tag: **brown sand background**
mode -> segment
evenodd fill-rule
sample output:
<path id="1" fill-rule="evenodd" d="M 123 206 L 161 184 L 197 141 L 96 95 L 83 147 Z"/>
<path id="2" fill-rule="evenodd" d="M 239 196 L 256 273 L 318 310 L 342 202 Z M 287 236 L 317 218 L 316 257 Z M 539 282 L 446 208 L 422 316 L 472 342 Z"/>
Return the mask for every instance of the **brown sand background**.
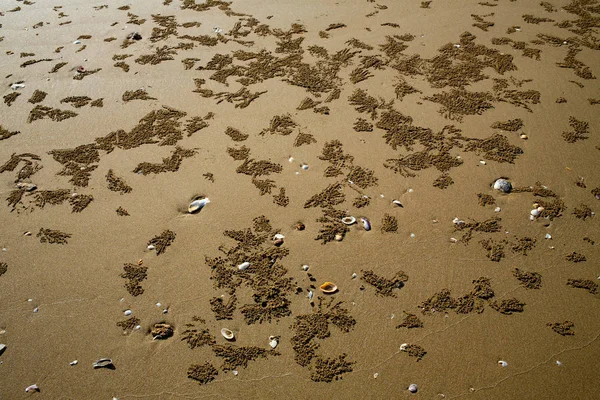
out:
<path id="1" fill-rule="evenodd" d="M 588 102 L 600 94 L 598 79 L 584 79 L 555 64 L 563 61 L 569 45 L 530 44 L 540 33 L 564 38 L 577 36 L 551 22 L 528 24 L 520 17 L 525 14 L 561 21 L 577 18 L 561 8 L 578 2 L 550 1 L 558 12 L 548 12 L 536 1 L 451 2 L 433 0 L 427 9 L 418 2 L 320 1 L 233 1 L 229 9 L 250 15 L 273 28 L 287 30 L 293 22 L 304 25 L 303 62 L 316 62 L 306 49 L 315 44 L 335 53 L 354 37 L 376 48 L 361 54 L 379 54 L 386 35 L 414 34 L 403 54 L 431 58 L 446 43 L 457 43 L 465 30 L 477 36 L 475 42 L 514 56 L 515 69 L 501 76 L 488 67 L 484 72 L 489 78 L 466 87 L 471 91 L 489 91 L 494 78 L 533 79 L 524 88 L 540 91 L 540 103 L 531 106 L 533 112 L 500 101 L 480 116 L 465 116 L 462 122 L 450 121 L 438 113 L 440 105 L 422 98 L 451 88 L 434 89 L 420 76 L 406 78 L 420 91 L 394 103 L 393 108 L 413 118 L 413 124 L 436 131 L 452 123 L 467 137 L 484 138 L 499 132 L 524 151 L 513 163 L 499 163 L 456 148 L 450 154 L 462 156 L 464 164 L 449 171 L 454 183 L 444 190 L 431 186 L 440 173 L 433 168 L 415 171 L 417 177 L 404 177 L 383 166 L 386 160 L 407 152 L 390 148 L 382 137 L 385 131 L 355 132 L 352 127 L 359 115 L 347 101 L 356 87 L 390 102 L 399 72 L 393 69 L 371 70 L 373 77 L 354 85 L 347 76 L 359 63 L 358 55 L 341 72 L 340 99 L 329 103 L 329 116 L 295 109 L 304 97 L 315 97 L 277 77 L 249 87 L 251 91 L 268 91 L 244 109 L 195 94 L 194 78 L 204 78 L 209 89 L 233 92 L 242 87 L 231 77 L 228 87 L 208 79 L 213 71 L 196 71 L 218 52 L 275 50 L 276 37 L 251 34 L 252 48 L 230 43 L 179 51 L 172 61 L 143 66 L 132 61 L 158 47 L 186 42 L 175 37 L 151 44 L 152 14 L 175 15 L 177 23 L 199 21 L 201 27 L 178 28 L 179 35 L 216 35 L 212 27 L 220 27 L 225 35 L 241 17 L 227 15 L 216 7 L 204 12 L 181 9 L 181 1 L 110 2 L 107 8 L 94 9 L 104 4 L 63 0 L 55 3 L 2 1 L 0 17 L 2 96 L 12 93 L 10 84 L 23 80 L 26 86 L 12 105 L 0 104 L 2 128 L 20 133 L 0 142 L 0 163 L 6 162 L 14 152 L 39 154 L 43 168 L 29 179 L 41 190 L 70 189 L 73 193 L 92 194 L 95 200 L 79 214 L 67 204 L 37 208 L 26 195 L 18 210 L 0 209 L 1 262 L 9 266 L 0 279 L 0 342 L 8 346 L 0 358 L 0 398 L 88 399 L 313 398 L 466 398 L 481 399 L 594 398 L 597 394 L 600 325 L 598 296 L 566 285 L 568 278 L 597 281 L 600 233 L 597 216 L 580 220 L 571 213 L 583 203 L 596 212 L 598 203 L 591 191 L 600 186 L 598 106 Z M 269 323 L 247 325 L 238 308 L 232 321 L 216 321 L 208 301 L 226 292 L 215 288 L 204 256 L 217 257 L 219 246 L 233 246 L 222 231 L 252 227 L 252 220 L 262 214 L 284 235 L 290 254 L 281 261 L 303 294 L 289 294 L 291 315 Z M 159 163 L 175 146 L 144 145 L 131 150 L 103 151 L 87 187 L 72 186 L 48 151 L 85 145 L 118 129 L 131 130 L 143 116 L 164 105 L 187 112 L 186 118 L 214 113 L 208 127 L 176 143 L 186 149 L 197 148 L 197 155 L 183 160 L 178 171 L 143 176 L 132 172 L 141 161 Z M 320 341 L 319 356 L 334 357 L 346 352 L 354 370 L 329 383 L 311 381 L 312 370 L 296 364 L 291 343 L 293 318 L 313 311 L 305 293 L 310 283 L 301 265 L 308 264 L 317 284 L 330 280 L 340 287 L 336 297 L 357 322 L 348 334 L 331 327 L 331 337 Z M 358 210 L 351 205 L 356 192 L 345 185 L 346 202 L 336 208 L 370 218 L 373 228 L 369 233 L 354 225 L 342 241 L 323 244 L 318 240 L 320 209 L 303 207 L 305 201 L 339 179 L 323 176 L 327 163 L 318 158 L 326 142 L 338 139 L 357 165 L 374 171 L 379 183 L 363 191 L 372 199 L 368 207 Z M 201 316 L 218 344 L 226 344 L 218 331 L 225 326 L 236 332 L 236 345 L 268 348 L 269 335 L 281 335 L 277 356 L 252 361 L 236 375 L 219 370 L 222 361 L 207 347 L 190 350 L 180 335 L 194 315 Z M 489 277 L 497 300 L 516 298 L 526 304 L 523 312 L 505 316 L 486 305 L 484 313 L 423 315 L 417 305 L 446 287 L 457 297 L 469 292 L 478 277 Z M 249 135 L 245 142 L 254 157 L 283 165 L 282 173 L 269 175 L 291 200 L 286 208 L 273 203 L 272 195 L 259 196 L 249 177 L 235 172 L 239 164 L 225 150 L 235 144 L 224 132 L 229 125 Z M 564 202 L 566 209 L 554 221 L 528 218 L 534 198 L 531 193 L 497 194 L 489 186 L 499 176 L 508 176 L 516 187 L 544 184 Z M 523 235 L 538 240 L 526 257 L 507 250 L 501 262 L 491 262 L 478 241 L 487 238 L 512 240 Z M 274 115 L 288 114 L 318 142 L 294 148 L 294 136 L 259 135 Z M 476 233 L 470 244 L 452 243 L 455 217 L 480 221 L 501 216 L 501 233 Z M 351 275 L 367 269 L 387 278 L 402 270 L 410 278 L 394 297 L 378 297 L 373 287 Z M 47 119 L 26 123 L 33 104 L 26 102 L 36 89 L 49 93 L 41 105 L 79 112 L 79 116 L 58 122 Z M 123 264 L 140 260 L 149 268 L 143 294 L 134 298 L 124 289 Z M 582 46 L 577 58 L 599 76 L 598 47 L 598 2 L 591 2 L 596 25 L 587 36 L 596 41 L 595 49 Z M 220 371 L 215 380 L 203 386 L 187 377 L 189 365 L 210 362 Z M 589 138 L 568 144 L 560 134 L 569 130 L 569 115 L 589 123 Z M 491 45 L 493 37 L 509 37 L 541 50 L 541 60 L 526 57 L 509 45 Z M 149 240 L 167 229 L 177 233 L 173 244 L 160 256 L 145 249 Z M 35 235 L 43 226 L 72 234 L 67 245 L 41 243 Z M 542 274 L 542 288 L 527 291 L 512 274 L 514 268 Z M 67 96 L 103 97 L 105 106 L 74 108 L 59 101 Z M 134 189 L 125 195 L 108 190 L 105 175 L 110 168 Z M 176 327 L 172 338 L 153 341 L 147 330 L 161 320 Z M 142 329 L 126 333 L 116 326 L 128 308 L 141 320 Z M 182 212 L 195 194 L 207 195 L 212 202 L 196 216 Z M 521 117 L 525 126 L 516 133 L 491 129 L 492 123 Z M 556 335 L 546 324 L 570 320 L 575 324 L 573 337 Z M 420 362 L 398 349 L 403 342 L 420 345 L 428 352 Z M 141 88 L 158 100 L 122 102 L 123 92 Z M 425 327 L 396 329 L 405 311 L 418 315 Z M 17 170 L 0 174 L 3 199 L 15 189 L 15 177 Z M 398 233 L 381 233 L 381 221 L 386 212 L 398 218 Z M 132 54 L 129 73 L 113 66 L 112 54 Z M 492 194 L 502 212 L 478 205 L 477 193 Z M 486 32 L 474 26 L 471 14 L 491 14 L 483 19 L 495 23 Z M 112 357 L 116 370 L 93 369 L 91 363 L 102 357 Z M 127 49 L 118 48 L 127 34 L 136 31 L 144 38 Z M 78 66 L 102 71 L 73 81 Z M 238 306 L 252 301 L 249 288 L 238 289 Z M 72 42 L 82 35 L 93 35 L 83 52 Z M 140 26 L 128 24 L 128 11 L 148 20 Z M 573 251 L 585 255 L 586 262 L 572 263 L 564 258 Z M 317 34 L 335 22 L 347 27 L 329 31 L 329 39 Z M 180 60 L 191 56 L 201 59 L 188 71 Z M 24 61 L 43 58 L 54 60 L 20 68 Z M 39 394 L 24 393 L 24 388 L 35 383 L 41 388 Z M 69 63 L 55 74 L 47 72 L 60 61 Z M 114 213 L 119 205 L 130 212 L 129 218 Z M 410 382 L 420 385 L 415 395 L 406 390 Z M 522 29 L 508 36 L 506 29 L 516 24 Z M 305 231 L 294 230 L 297 220 L 306 223 Z M 394 208 L 392 199 L 399 199 L 405 208 Z M 18 58 L 21 52 L 36 53 L 33 57 Z M 214 184 L 201 174 L 214 173 Z M 583 176 L 586 189 L 574 184 Z M 169 307 L 165 316 L 156 302 Z M 380 26 L 389 21 L 400 27 Z"/>

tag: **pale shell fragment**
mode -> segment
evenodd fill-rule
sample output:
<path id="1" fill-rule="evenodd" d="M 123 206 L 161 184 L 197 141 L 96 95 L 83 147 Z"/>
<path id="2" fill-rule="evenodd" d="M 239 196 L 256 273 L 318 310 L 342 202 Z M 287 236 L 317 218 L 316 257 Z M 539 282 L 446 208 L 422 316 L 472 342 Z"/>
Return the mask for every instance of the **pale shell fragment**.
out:
<path id="1" fill-rule="evenodd" d="M 94 369 L 101 368 L 108 368 L 114 365 L 112 360 L 108 358 L 102 358 L 93 363 L 93 365 Z"/>
<path id="2" fill-rule="evenodd" d="M 0 344 L 0 355 L 2 355 L 6 349 L 8 347 L 4 344 Z"/>
<path id="3" fill-rule="evenodd" d="M 507 367 L 508 365 L 508 363 L 506 361 L 500 360 L 498 361 L 498 365 L 499 365 L 503 367 Z"/>
<path id="4" fill-rule="evenodd" d="M 546 233 L 545 238 L 546 239 L 550 239 L 553 237 L 548 233 Z"/>
<path id="5" fill-rule="evenodd" d="M 408 388 L 408 390 L 412 393 L 416 393 L 418 391 L 418 387 L 417 384 L 410 384 Z"/>
<path id="6" fill-rule="evenodd" d="M 34 391 L 39 391 L 39 387 L 35 384 L 34 384 L 32 385 L 31 385 L 25 388 L 26 393 L 27 392 Z"/>
<path id="7" fill-rule="evenodd" d="M 308 296 L 307 296 L 309 300 L 313 300 L 312 299 L 314 295 L 313 291 L 309 291 L 308 294 Z"/>
<path id="8" fill-rule="evenodd" d="M 482 160 L 480 160 L 479 163 L 483 165 L 486 165 L 486 161 Z"/>
<path id="9" fill-rule="evenodd" d="M 403 343 L 400 347 L 400 351 L 405 351 L 408 346 L 408 343 Z"/>
<path id="10" fill-rule="evenodd" d="M 352 216 L 348 216 L 341 219 L 341 220 L 344 224 L 348 225 L 352 225 L 352 224 L 356 223 L 356 218 Z"/>
<path id="11" fill-rule="evenodd" d="M 233 370 L 232 373 L 235 377 L 236 376 L 240 373 L 236 370 Z"/>
<path id="12" fill-rule="evenodd" d="M 227 340 L 233 340 L 235 336 L 233 332 L 233 331 L 230 330 L 226 328 L 222 328 L 221 331 L 221 335 Z"/>
<path id="13" fill-rule="evenodd" d="M 538 217 L 540 215 L 540 211 L 538 209 L 534 209 L 530 211 L 530 214 L 534 217 Z"/>
<path id="14" fill-rule="evenodd" d="M 278 234 L 280 233 L 273 235 L 273 240 L 278 240 L 283 239 L 286 237 L 282 234 Z"/>
<path id="15" fill-rule="evenodd" d="M 560 367 L 561 366 L 563 365 L 562 362 L 561 362 L 558 360 L 556 360 L 556 365 Z"/>
<path id="16" fill-rule="evenodd" d="M 302 164 L 301 166 L 302 170 L 308 170 L 309 168 L 310 167 L 306 164 Z"/>
<path id="17" fill-rule="evenodd" d="M 191 202 L 189 206 L 188 207 L 188 211 L 191 215 L 192 214 L 199 212 L 203 207 L 207 205 L 211 201 L 207 198 L 203 198 L 201 199 L 197 199 Z"/>
<path id="18" fill-rule="evenodd" d="M 402 208 L 404 207 L 400 201 L 398 200 L 393 200 L 392 203 L 397 206 Z"/>
<path id="19" fill-rule="evenodd" d="M 129 310 L 125 310 L 124 313 L 125 316 L 130 316 L 132 313 L 132 311 L 128 309 Z"/>
<path id="20" fill-rule="evenodd" d="M 337 241 L 342 241 L 343 237 L 343 235 L 338 233 L 338 234 L 335 235 L 334 239 Z"/>
<path id="21" fill-rule="evenodd" d="M 74 360 L 69 363 L 71 366 L 74 366 L 78 364 L 78 360 Z"/>
<path id="22" fill-rule="evenodd" d="M 250 262 L 245 262 L 243 263 L 239 265 L 238 264 L 238 269 L 239 271 L 243 271 L 247 269 L 250 265 Z"/>
<path id="23" fill-rule="evenodd" d="M 269 344 L 271 348 L 275 349 L 276 348 L 278 344 L 278 340 L 272 336 L 271 336 Z"/>
<path id="24" fill-rule="evenodd" d="M 303 271 L 308 271 L 309 267 L 308 265 L 303 265 L 302 267 Z"/>
<path id="25" fill-rule="evenodd" d="M 500 212 L 501 210 L 501 208 L 500 207 L 496 207 L 494 211 L 496 212 Z"/>
<path id="26" fill-rule="evenodd" d="M 148 245 L 147 248 L 150 252 L 151 251 L 155 249 L 155 246 L 151 244 L 152 245 Z"/>

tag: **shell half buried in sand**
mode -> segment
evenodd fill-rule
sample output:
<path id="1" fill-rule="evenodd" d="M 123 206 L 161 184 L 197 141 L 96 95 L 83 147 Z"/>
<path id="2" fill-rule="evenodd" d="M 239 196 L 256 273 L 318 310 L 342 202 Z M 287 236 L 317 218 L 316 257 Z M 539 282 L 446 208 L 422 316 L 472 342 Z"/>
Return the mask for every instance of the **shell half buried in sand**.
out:
<path id="1" fill-rule="evenodd" d="M 326 282 L 320 286 L 320 289 L 323 293 L 328 294 L 332 294 L 337 292 L 338 290 L 338 286 L 331 282 Z"/>
<path id="2" fill-rule="evenodd" d="M 191 202 L 188 207 L 188 212 L 191 214 L 197 213 L 207 204 L 211 201 L 207 198 L 200 198 L 202 199 L 197 199 Z"/>
<path id="3" fill-rule="evenodd" d="M 230 330 L 226 328 L 222 328 L 221 331 L 221 335 L 227 340 L 233 340 L 235 336 L 233 332 L 233 331 Z"/>
<path id="4" fill-rule="evenodd" d="M 102 358 L 93 363 L 93 366 L 95 369 L 100 368 L 109 368 L 114 367 L 113 361 L 111 359 L 107 358 Z"/>

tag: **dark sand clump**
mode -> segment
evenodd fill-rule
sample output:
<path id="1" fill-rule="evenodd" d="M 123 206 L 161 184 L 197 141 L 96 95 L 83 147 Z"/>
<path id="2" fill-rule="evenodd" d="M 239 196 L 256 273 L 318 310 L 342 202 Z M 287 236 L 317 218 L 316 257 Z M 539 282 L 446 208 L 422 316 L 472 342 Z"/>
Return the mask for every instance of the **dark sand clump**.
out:
<path id="1" fill-rule="evenodd" d="M 597 294 L 599 285 L 595 282 L 591 280 L 585 279 L 568 279 L 567 284 L 569 286 L 576 288 L 586 289 L 591 294 Z"/>
<path id="2" fill-rule="evenodd" d="M 232 295 L 226 303 L 221 297 L 215 297 L 210 300 L 211 310 L 214 314 L 216 320 L 233 320 L 233 312 L 235 311 L 237 303 L 237 297 Z"/>
<path id="3" fill-rule="evenodd" d="M 408 276 L 402 271 L 397 272 L 392 278 L 385 278 L 377 275 L 371 270 L 366 271 L 361 271 L 362 275 L 361 279 L 365 282 L 374 287 L 378 296 L 388 297 L 387 296 L 393 297 L 397 297 L 397 294 L 392 289 L 399 289 L 404 286 L 404 282 L 408 281 Z"/>
<path id="4" fill-rule="evenodd" d="M 515 276 L 526 289 L 540 289 L 542 284 L 542 277 L 540 273 L 534 272 L 528 272 L 522 271 L 517 268 L 513 272 L 513 276 Z"/>
<path id="5" fill-rule="evenodd" d="M 566 260 L 575 263 L 584 262 L 587 260 L 586 259 L 585 255 L 576 252 L 572 252 L 566 256 Z"/>
<path id="6" fill-rule="evenodd" d="M 562 336 L 571 336 L 575 334 L 575 333 L 572 329 L 574 328 L 575 324 L 571 321 L 562 321 L 564 322 L 548 323 L 547 326 L 551 327 L 552 330 Z"/>
<path id="7" fill-rule="evenodd" d="M 139 284 L 147 278 L 147 273 L 148 267 L 127 263 L 123 267 L 124 271 L 120 276 L 127 280 L 125 287 L 130 294 L 135 297 L 144 293 L 144 289 Z"/>
<path id="8" fill-rule="evenodd" d="M 188 378 L 192 379 L 203 385 L 207 384 L 211 382 L 215 379 L 218 374 L 217 369 L 213 365 L 207 362 L 203 364 L 194 364 L 190 366 L 187 372 Z"/>
<path id="9" fill-rule="evenodd" d="M 281 354 L 273 350 L 268 350 L 254 346 L 245 346 L 241 347 L 235 345 L 228 344 L 224 345 L 213 345 L 212 348 L 214 355 L 223 359 L 223 363 L 221 367 L 222 371 L 232 371 L 239 367 L 247 368 L 249 362 L 254 361 L 260 358 L 267 358 L 270 356 L 277 356 Z"/>
<path id="10" fill-rule="evenodd" d="M 133 190 L 131 186 L 127 185 L 127 183 L 121 178 L 115 175 L 113 170 L 109 169 L 107 173 L 106 178 L 108 185 L 108 189 L 115 192 L 119 192 L 120 194 L 124 194 L 129 193 Z"/>
<path id="11" fill-rule="evenodd" d="M 3 262 L 0 262 L 0 277 L 2 276 L 7 272 L 8 268 L 8 264 Z"/>
<path id="12" fill-rule="evenodd" d="M 130 317 L 130 318 L 117 322 L 116 325 L 121 328 L 125 331 L 131 331 L 137 327 L 140 323 L 141 322 L 139 318 L 135 317 Z"/>
<path id="13" fill-rule="evenodd" d="M 67 238 L 68 239 L 73 235 L 56 230 L 40 228 L 40 230 L 36 236 L 40 238 L 40 243 L 61 244 L 68 244 Z"/>
<path id="14" fill-rule="evenodd" d="M 424 348 L 418 345 L 414 344 L 406 344 L 408 345 L 403 345 L 402 350 L 403 351 L 407 353 L 411 357 L 415 357 L 417 362 L 422 360 L 423 358 L 427 353 Z"/>
<path id="15" fill-rule="evenodd" d="M 397 329 L 402 328 L 406 328 L 410 329 L 415 328 L 422 328 L 424 325 L 422 321 L 414 314 L 404 312 L 405 316 L 404 320 L 398 325 L 396 327 Z"/>
<path id="16" fill-rule="evenodd" d="M 160 235 L 156 236 L 147 243 L 148 246 L 154 246 L 157 256 L 163 254 L 168 246 L 170 246 L 175 239 L 176 235 L 175 233 L 169 230 L 164 230 Z"/>

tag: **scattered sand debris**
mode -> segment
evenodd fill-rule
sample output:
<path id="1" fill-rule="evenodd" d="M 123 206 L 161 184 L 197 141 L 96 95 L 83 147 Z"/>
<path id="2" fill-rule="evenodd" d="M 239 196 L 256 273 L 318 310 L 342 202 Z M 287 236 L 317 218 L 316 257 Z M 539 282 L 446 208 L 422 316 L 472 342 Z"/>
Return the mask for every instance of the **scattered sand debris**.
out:
<path id="1" fill-rule="evenodd" d="M 378 114 L 378 110 L 385 109 L 389 109 L 392 107 L 394 100 L 392 100 L 387 104 L 383 98 L 377 99 L 373 97 L 368 95 L 366 91 L 362 89 L 356 89 L 352 95 L 348 98 L 350 105 L 354 106 L 356 110 L 360 113 L 365 113 L 369 114 L 372 120 L 376 119 Z"/>
<path id="2" fill-rule="evenodd" d="M 336 326 L 341 332 L 346 333 L 350 332 L 356 323 L 356 320 L 350 316 L 348 310 L 342 307 L 343 302 L 334 302 L 333 298 L 328 301 L 321 297 L 317 298 L 317 306 L 312 313 L 296 316 L 291 328 L 294 332 L 291 342 L 295 353 L 295 360 L 299 365 L 310 368 L 320 346 L 316 339 L 322 340 L 331 337 L 330 324 Z"/>
<path id="3" fill-rule="evenodd" d="M 490 301 L 489 303 L 490 307 L 499 312 L 503 314 L 510 315 L 515 312 L 523 312 L 524 310 L 525 303 L 521 302 L 514 298 L 510 299 L 499 301 Z"/>
<path id="4" fill-rule="evenodd" d="M 586 257 L 582 254 L 576 252 L 572 252 L 566 256 L 566 260 L 575 263 L 584 262 L 586 261 Z"/>
<path id="5" fill-rule="evenodd" d="M 211 309 L 215 316 L 216 320 L 229 320 L 233 319 L 233 312 L 235 311 L 237 302 L 237 297 L 234 295 L 233 297 L 232 295 L 226 304 L 222 297 L 215 297 L 210 300 Z"/>
<path id="6" fill-rule="evenodd" d="M 125 209 L 120 206 L 119 206 L 116 211 L 117 215 L 122 216 L 130 216 L 129 212 Z"/>
<path id="7" fill-rule="evenodd" d="M 184 149 L 178 146 L 176 146 L 170 157 L 163 158 L 163 162 L 160 164 L 145 162 L 140 163 L 133 171 L 135 173 L 140 173 L 144 175 L 178 171 L 181 164 L 184 158 L 192 157 L 198 152 L 194 149 Z"/>
<path id="8" fill-rule="evenodd" d="M 40 243 L 61 244 L 68 244 L 67 238 L 68 239 L 73 235 L 56 230 L 40 228 L 40 230 L 36 236 L 40 238 Z"/>
<path id="9" fill-rule="evenodd" d="M 492 124 L 491 127 L 495 129 L 499 129 L 511 132 L 515 132 L 519 130 L 523 127 L 523 120 L 519 118 L 514 119 L 506 121 L 506 122 L 497 121 Z"/>
<path id="10" fill-rule="evenodd" d="M 59 205 L 71 198 L 71 191 L 67 189 L 60 189 L 56 190 L 43 190 L 37 191 L 33 194 L 34 198 L 34 204 L 38 207 L 43 209 L 46 204 L 55 205 Z"/>
<path id="11" fill-rule="evenodd" d="M 37 90 L 35 90 L 28 102 L 34 104 L 42 102 L 46 97 L 47 95 L 47 93 L 43 91 Z"/>
<path id="12" fill-rule="evenodd" d="M 40 59 L 36 60 L 29 60 L 25 62 L 20 65 L 21 68 L 24 68 L 28 66 L 42 62 L 53 61 L 53 59 Z"/>
<path id="13" fill-rule="evenodd" d="M 264 160 L 246 159 L 241 165 L 237 167 L 236 172 L 240 174 L 243 174 L 251 176 L 255 178 L 261 176 L 267 176 L 273 173 L 280 173 L 283 168 L 280 164 L 273 163 L 269 161 Z"/>
<path id="14" fill-rule="evenodd" d="M 131 331 L 135 329 L 140 323 L 141 322 L 139 318 L 135 317 L 131 317 L 122 321 L 117 322 L 116 325 L 124 331 Z"/>
<path id="15" fill-rule="evenodd" d="M 63 67 L 69 63 L 67 62 L 59 62 L 51 69 L 49 73 L 54 73 L 59 72 L 57 71 Z"/>
<path id="16" fill-rule="evenodd" d="M 384 233 L 397 233 L 398 227 L 398 222 L 396 217 L 386 213 L 382 219 L 382 224 L 381 231 Z"/>
<path id="17" fill-rule="evenodd" d="M 583 279 L 568 279 L 567 284 L 567 285 L 575 288 L 579 288 L 586 289 L 591 294 L 596 294 L 598 291 L 598 284 L 591 280 Z"/>
<path id="18" fill-rule="evenodd" d="M 143 89 L 138 89 L 134 91 L 127 91 L 123 93 L 122 98 L 123 102 L 128 102 L 134 100 L 156 100 L 158 99 L 150 96 L 149 96 L 147 92 Z"/>
<path id="19" fill-rule="evenodd" d="M 574 328 L 575 324 L 571 321 L 567 321 L 551 323 L 548 323 L 545 325 L 551 327 L 552 330 L 562 336 L 571 336 L 575 334 L 575 333 L 572 329 Z"/>
<path id="20" fill-rule="evenodd" d="M 234 128 L 230 127 L 228 127 L 225 132 L 225 134 L 229 136 L 232 140 L 238 142 L 247 140 L 249 138 L 249 134 L 244 134 L 240 131 Z"/>
<path id="21" fill-rule="evenodd" d="M 210 334 L 209 330 L 206 328 L 199 328 L 195 326 L 195 323 L 200 323 L 198 324 L 203 325 L 207 322 L 199 317 L 195 316 L 191 319 L 193 323 L 186 323 L 186 330 L 182 332 L 182 336 L 181 340 L 187 342 L 188 346 L 193 349 L 205 346 L 212 346 L 216 344 L 216 341 L 214 336 Z"/>
<path id="22" fill-rule="evenodd" d="M 520 281 L 521 285 L 528 289 L 540 289 L 542 284 L 542 277 L 540 273 L 534 272 L 528 272 L 522 271 L 517 268 L 516 267 L 512 274 Z"/>
<path id="23" fill-rule="evenodd" d="M 415 328 L 422 328 L 424 325 L 422 321 L 414 314 L 408 313 L 404 311 L 405 316 L 404 320 L 400 324 L 396 326 L 397 329 L 402 328 L 406 328 L 410 329 Z"/>
<path id="24" fill-rule="evenodd" d="M 6 105 L 10 107 L 15 100 L 18 99 L 16 98 L 22 94 L 18 92 L 13 92 L 3 96 L 4 102 Z"/>
<path id="25" fill-rule="evenodd" d="M 153 338 L 153 340 L 163 340 L 173 336 L 174 330 L 172 325 L 168 324 L 164 321 L 162 321 L 153 325 L 151 331 L 150 329 L 150 334 Z"/>
<path id="26" fill-rule="evenodd" d="M 376 289 L 376 295 L 384 297 L 397 297 L 397 295 L 392 289 L 399 289 L 403 287 L 405 282 L 408 280 L 408 276 L 402 271 L 397 272 L 392 278 L 385 278 L 377 275 L 371 270 L 366 271 L 361 271 L 362 275 L 361 279 Z"/>
<path id="27" fill-rule="evenodd" d="M 270 126 L 260 132 L 260 135 L 264 135 L 267 133 L 272 134 L 276 134 L 284 136 L 290 135 L 293 131 L 293 128 L 299 126 L 294 122 L 289 114 L 284 115 L 277 115 L 272 118 L 270 122 Z"/>
<path id="28" fill-rule="evenodd" d="M 337 357 L 325 359 L 319 356 L 316 357 L 314 364 L 314 371 L 311 375 L 311 380 L 315 382 L 331 382 L 334 380 L 342 379 L 342 375 L 353 371 L 352 367 L 355 362 L 346 361 L 347 354 L 343 353 Z"/>
<path id="29" fill-rule="evenodd" d="M 492 205 L 496 205 L 496 201 L 494 197 L 490 195 L 479 193 L 477 196 L 479 200 L 478 201 L 479 205 L 482 206 Z"/>
<path id="30" fill-rule="evenodd" d="M 467 243 L 472 239 L 474 232 L 479 232 L 492 233 L 499 232 L 502 228 L 500 224 L 502 218 L 494 217 L 480 222 L 473 220 L 470 222 L 455 223 L 454 225 L 455 231 L 465 231 L 461 239 L 462 242 Z"/>
<path id="31" fill-rule="evenodd" d="M 123 69 L 124 72 L 129 72 L 130 68 L 129 64 L 126 63 L 122 61 L 120 61 L 116 63 L 112 66 L 117 67 Z"/>
<path id="32" fill-rule="evenodd" d="M 96 69 L 90 70 L 86 70 L 82 72 L 77 71 L 79 72 L 72 78 L 75 80 L 82 80 L 87 76 L 94 74 L 100 71 L 101 69 L 102 68 L 98 68 Z"/>
<path id="33" fill-rule="evenodd" d="M 316 101 L 310 98 L 311 97 L 306 97 L 305 99 L 301 101 L 300 105 L 295 109 L 300 110 L 304 110 L 313 108 L 321 103 L 320 101 Z"/>
<path id="34" fill-rule="evenodd" d="M 589 138 L 588 133 L 589 135 L 589 125 L 587 122 L 581 121 L 571 115 L 569 118 L 569 123 L 573 130 L 569 132 L 565 131 L 561 134 L 564 140 L 569 143 L 574 143 L 580 140 L 584 140 Z"/>
<path id="35" fill-rule="evenodd" d="M 119 277 L 126 279 L 125 287 L 128 292 L 133 296 L 138 296 L 144 293 L 144 289 L 139 284 L 147 278 L 147 273 L 148 267 L 138 265 L 129 263 L 125 263 L 123 268 L 124 272 Z"/>
<path id="36" fill-rule="evenodd" d="M 336 184 L 331 184 L 320 193 L 313 196 L 308 200 L 304 203 L 304 208 L 319 207 L 325 208 L 334 206 L 343 203 L 345 200 L 345 196 L 342 191 L 342 187 L 340 183 L 334 183 Z"/>
<path id="37" fill-rule="evenodd" d="M 415 357 L 417 362 L 423 359 L 423 358 L 427 353 L 424 348 L 418 345 L 412 344 L 406 344 L 401 347 L 401 350 L 408 353 L 409 357 Z"/>
<path id="38" fill-rule="evenodd" d="M 213 365 L 208 362 L 203 363 L 205 364 L 192 364 L 188 369 L 187 374 L 188 378 L 197 381 L 201 385 L 205 385 L 211 382 L 215 379 L 218 374 L 217 369 Z"/>
<path id="39" fill-rule="evenodd" d="M 496 262 L 500 262 L 506 255 L 504 250 L 507 243 L 505 240 L 499 241 L 489 238 L 478 241 L 481 245 L 487 252 L 486 257 L 488 257 L 491 261 Z"/>
<path id="40" fill-rule="evenodd" d="M 142 55 L 135 59 L 135 62 L 142 65 L 146 65 L 148 64 L 153 65 L 157 65 L 162 62 L 167 61 L 174 60 L 174 55 L 176 54 L 176 50 L 168 46 L 164 46 L 162 47 L 156 47 L 156 52 L 153 54 Z"/>
<path id="41" fill-rule="evenodd" d="M 150 240 L 147 244 L 149 246 L 151 245 L 155 247 L 157 256 L 163 254 L 166 250 L 167 247 L 171 245 L 175 238 L 176 234 L 169 230 L 165 230 L 159 235 Z"/>
<path id="42" fill-rule="evenodd" d="M 249 158 L 250 150 L 247 146 L 242 146 L 238 148 L 230 147 L 227 148 L 227 152 L 233 159 L 237 161 L 244 160 Z"/>
<path id="43" fill-rule="evenodd" d="M 78 114 L 72 111 L 64 111 L 62 110 L 40 105 L 38 105 L 33 109 L 31 110 L 27 121 L 29 123 L 40 119 L 49 118 L 56 122 L 57 122 L 77 116 Z"/>

